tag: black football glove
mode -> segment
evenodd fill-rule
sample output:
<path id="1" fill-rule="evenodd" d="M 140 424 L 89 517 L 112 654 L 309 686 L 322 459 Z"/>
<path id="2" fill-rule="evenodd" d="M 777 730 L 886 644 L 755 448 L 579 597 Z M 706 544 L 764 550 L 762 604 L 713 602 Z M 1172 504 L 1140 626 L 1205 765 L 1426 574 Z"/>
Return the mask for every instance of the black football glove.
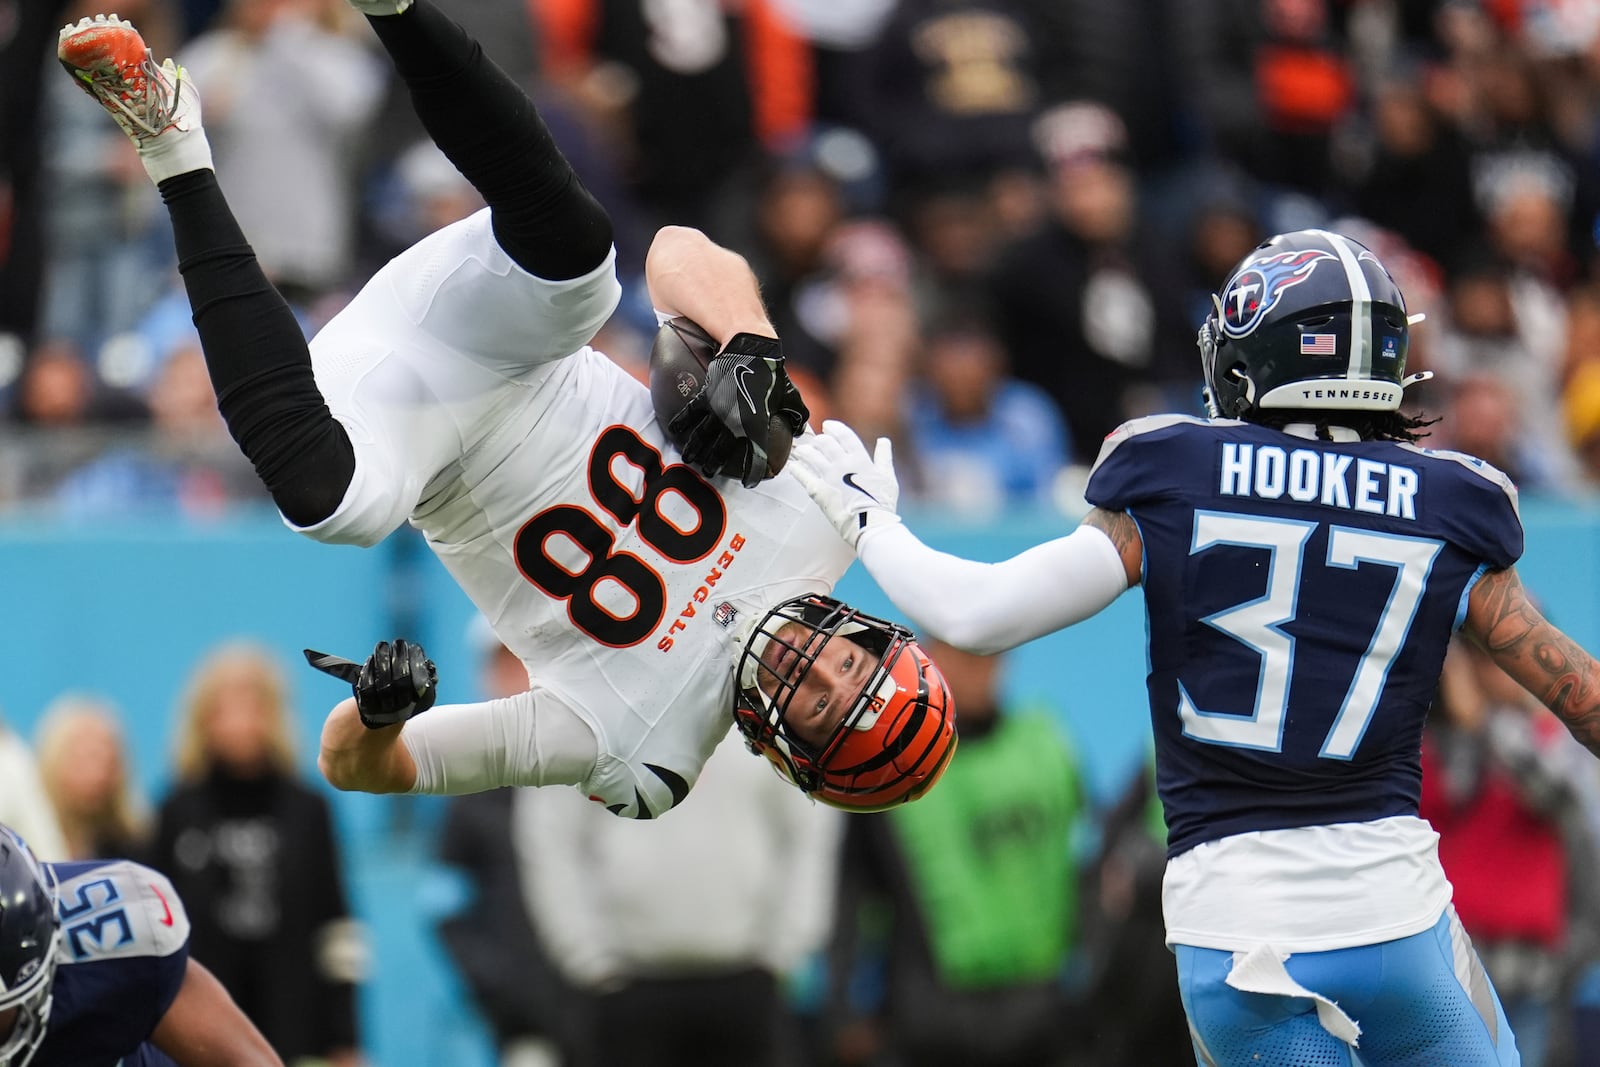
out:
<path id="1" fill-rule="evenodd" d="M 707 475 L 737 477 L 745 487 L 753 487 L 767 476 L 771 420 L 780 415 L 796 438 L 803 433 L 809 412 L 785 370 L 781 344 L 777 339 L 739 332 L 708 365 L 702 390 L 672 418 L 667 431 L 677 444 L 685 462 Z"/>
<path id="2" fill-rule="evenodd" d="M 420 645 L 397 638 L 393 643 L 380 642 L 364 664 L 308 649 L 303 651 L 311 666 L 351 684 L 362 724 L 372 729 L 396 725 L 424 712 L 434 705 L 437 694 L 437 669 Z"/>

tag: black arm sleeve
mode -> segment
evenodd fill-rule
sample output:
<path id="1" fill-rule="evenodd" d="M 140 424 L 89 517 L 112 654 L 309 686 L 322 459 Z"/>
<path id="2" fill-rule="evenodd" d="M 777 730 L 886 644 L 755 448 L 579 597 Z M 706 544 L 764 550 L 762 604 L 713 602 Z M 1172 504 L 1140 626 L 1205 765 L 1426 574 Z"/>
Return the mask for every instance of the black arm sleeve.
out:
<path id="1" fill-rule="evenodd" d="M 355 471 L 354 452 L 344 428 L 332 416 L 315 383 L 308 346 L 292 311 L 264 274 L 231 211 L 211 170 L 200 170 L 169 178 L 158 186 L 172 220 L 180 268 L 220 410 L 228 428 L 286 518 L 300 526 L 310 526 L 332 515 L 342 500 Z"/>
<path id="2" fill-rule="evenodd" d="M 481 46 L 451 19 L 424 0 L 419 0 L 403 14 L 367 18 L 408 88 L 416 112 L 434 142 L 483 197 L 491 210 L 493 231 L 500 246 L 524 271 L 547 280 L 566 280 L 587 274 L 604 262 L 613 241 L 610 217 L 579 181 L 525 92 L 484 54 Z"/>

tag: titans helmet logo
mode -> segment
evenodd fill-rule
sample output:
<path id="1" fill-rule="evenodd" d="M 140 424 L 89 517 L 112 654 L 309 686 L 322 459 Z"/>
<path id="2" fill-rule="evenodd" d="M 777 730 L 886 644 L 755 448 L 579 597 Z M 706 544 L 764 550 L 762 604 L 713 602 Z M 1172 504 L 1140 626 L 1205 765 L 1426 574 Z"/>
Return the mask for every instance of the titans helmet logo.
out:
<path id="1" fill-rule="evenodd" d="M 1275 305 L 1286 290 L 1306 280 L 1321 261 L 1332 261 L 1338 258 L 1331 253 L 1318 250 L 1305 250 L 1279 253 L 1254 261 L 1236 274 L 1227 287 L 1221 299 L 1221 331 L 1231 338 L 1242 338 L 1253 332 L 1265 314 Z"/>

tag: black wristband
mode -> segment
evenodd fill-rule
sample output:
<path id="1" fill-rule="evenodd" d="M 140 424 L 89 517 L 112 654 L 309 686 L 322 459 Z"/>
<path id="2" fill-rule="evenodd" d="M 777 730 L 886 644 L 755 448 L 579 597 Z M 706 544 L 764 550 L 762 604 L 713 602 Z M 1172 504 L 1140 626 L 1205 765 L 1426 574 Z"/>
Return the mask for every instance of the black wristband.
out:
<path id="1" fill-rule="evenodd" d="M 719 355 L 746 355 L 781 362 L 784 358 L 781 341 L 774 338 L 746 332 L 740 332 L 731 337 Z"/>

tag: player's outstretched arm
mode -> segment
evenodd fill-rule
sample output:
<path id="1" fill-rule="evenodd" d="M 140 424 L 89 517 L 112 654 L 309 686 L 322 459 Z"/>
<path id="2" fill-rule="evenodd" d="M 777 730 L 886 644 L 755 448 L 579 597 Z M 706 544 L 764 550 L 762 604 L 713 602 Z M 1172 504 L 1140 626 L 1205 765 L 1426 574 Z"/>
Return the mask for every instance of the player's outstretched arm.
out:
<path id="1" fill-rule="evenodd" d="M 415 786 L 416 768 L 400 736 L 405 723 L 433 707 L 437 696 L 437 669 L 419 644 L 402 639 L 380 642 L 363 664 L 306 648 L 305 656 L 312 667 L 350 684 L 353 696 L 336 706 L 325 721 L 319 754 L 319 768 L 329 783 L 342 790 L 381 793 L 407 792 Z"/>
<path id="2" fill-rule="evenodd" d="M 886 439 L 870 454 L 847 425 L 829 420 L 822 434 L 802 438 L 793 451 L 791 468 L 890 600 L 924 632 L 956 647 L 983 654 L 1003 651 L 1086 619 L 1104 609 L 1140 577 L 1142 546 L 1136 524 L 1125 513 L 1096 510 L 1070 535 L 1041 544 L 1000 563 L 979 563 L 932 549 L 910 532 L 895 513 L 899 492 Z"/>
<path id="3" fill-rule="evenodd" d="M 181 1067 L 283 1067 L 282 1061 L 216 978 L 200 963 L 191 958 L 187 961 L 185 975 L 177 995 L 152 1033 L 151 1042 Z"/>
<path id="4" fill-rule="evenodd" d="M 1548 621 L 1531 601 L 1514 568 L 1487 572 L 1471 591 L 1464 628 L 1467 634 L 1487 650 L 1497 664 L 1559 717 L 1575 737 L 1591 751 L 1600 756 L 1600 663 L 1568 636 Z"/>
<path id="5" fill-rule="evenodd" d="M 314 667 L 352 684 L 353 696 L 336 706 L 325 721 L 317 765 L 329 783 L 340 790 L 382 793 L 464 794 L 497 787 L 583 783 L 592 773 L 599 755 L 595 734 L 578 713 L 550 692 L 532 690 L 506 699 L 433 708 L 437 690 L 437 672 L 420 645 L 402 640 L 380 643 L 364 665 L 307 649 L 306 656 Z"/>

